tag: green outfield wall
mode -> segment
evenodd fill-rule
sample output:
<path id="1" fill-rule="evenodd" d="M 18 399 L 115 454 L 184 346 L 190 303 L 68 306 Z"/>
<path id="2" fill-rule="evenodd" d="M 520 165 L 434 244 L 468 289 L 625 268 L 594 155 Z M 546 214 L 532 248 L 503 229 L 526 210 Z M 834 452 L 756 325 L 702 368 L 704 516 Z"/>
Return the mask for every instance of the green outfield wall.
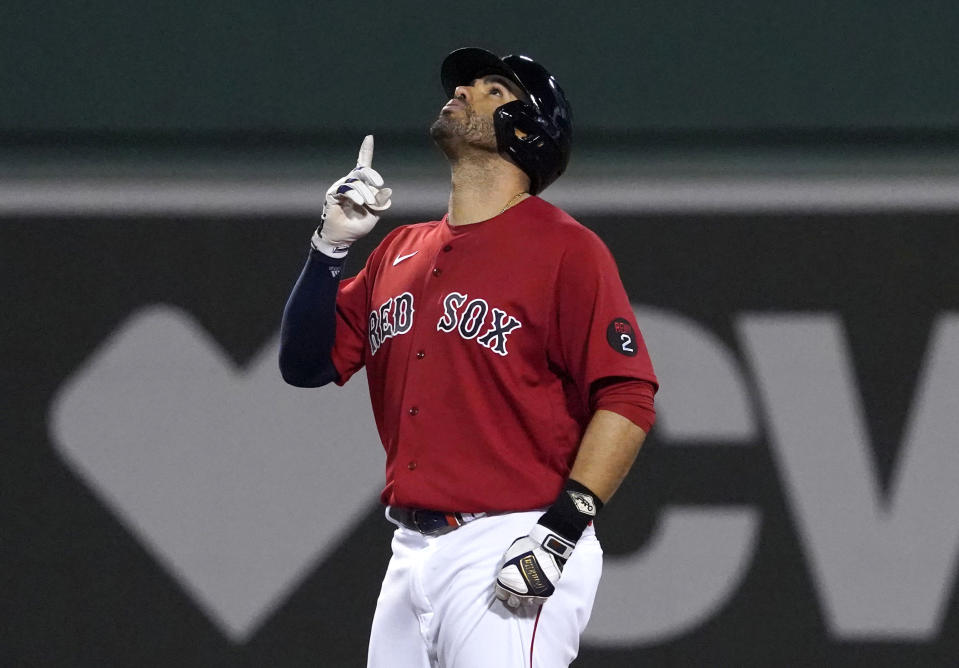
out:
<path id="1" fill-rule="evenodd" d="M 665 2 L 487 2 L 470 4 L 367 1 L 361 5 L 283 0 L 268 2 L 204 1 L 130 2 L 3 3 L 0 21 L 0 132 L 10 141 L 54 135 L 157 136 L 263 135 L 268 136 L 333 135 L 346 131 L 419 132 L 443 99 L 437 82 L 439 61 L 447 51 L 462 45 L 485 46 L 502 53 L 522 50 L 542 60 L 555 72 L 573 100 L 579 130 L 588 135 L 642 136 L 649 133 L 707 138 L 749 132 L 812 133 L 950 133 L 959 127 L 959 4 L 942 0 L 917 3 L 853 0 L 843 2 L 746 0 L 733 3 L 680 0 Z"/>

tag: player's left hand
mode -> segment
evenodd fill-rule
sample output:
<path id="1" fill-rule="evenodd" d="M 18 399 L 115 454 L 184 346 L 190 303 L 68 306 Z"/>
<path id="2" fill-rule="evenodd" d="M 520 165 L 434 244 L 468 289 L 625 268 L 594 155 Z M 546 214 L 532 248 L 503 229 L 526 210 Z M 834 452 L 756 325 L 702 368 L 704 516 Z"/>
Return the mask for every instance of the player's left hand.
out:
<path id="1" fill-rule="evenodd" d="M 496 597 L 512 608 L 517 608 L 521 605 L 534 605 L 544 603 L 553 593 L 564 567 L 572 552 L 575 544 L 551 531 L 541 524 L 535 524 L 527 537 L 516 538 L 504 556 L 504 563 L 498 575 L 495 586 Z"/>

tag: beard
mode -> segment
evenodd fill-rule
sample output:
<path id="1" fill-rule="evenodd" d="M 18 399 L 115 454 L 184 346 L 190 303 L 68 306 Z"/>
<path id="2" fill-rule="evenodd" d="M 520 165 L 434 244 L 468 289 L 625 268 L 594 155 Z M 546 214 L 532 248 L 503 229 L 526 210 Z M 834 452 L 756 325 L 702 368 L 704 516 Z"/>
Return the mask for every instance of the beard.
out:
<path id="1" fill-rule="evenodd" d="M 493 119 L 477 115 L 470 106 L 466 106 L 464 110 L 465 114 L 460 116 L 441 112 L 429 129 L 429 134 L 434 141 L 449 158 L 457 158 L 463 150 L 467 146 L 486 151 L 498 152 L 498 148 Z"/>

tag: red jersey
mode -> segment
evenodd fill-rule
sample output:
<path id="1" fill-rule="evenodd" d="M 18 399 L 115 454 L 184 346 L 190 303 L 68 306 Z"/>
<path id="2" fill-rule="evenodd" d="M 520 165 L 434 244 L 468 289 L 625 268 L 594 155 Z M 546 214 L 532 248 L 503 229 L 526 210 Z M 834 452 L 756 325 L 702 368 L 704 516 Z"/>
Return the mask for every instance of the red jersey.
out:
<path id="1" fill-rule="evenodd" d="M 332 357 L 342 384 L 365 364 L 375 419 L 386 454 L 386 486 L 380 497 L 385 504 L 437 510 L 471 512 L 525 510 L 551 505 L 567 478 L 591 412 L 589 406 L 590 386 L 606 376 L 656 381 L 650 360 L 611 254 L 599 238 L 562 211 L 537 197 L 529 197 L 495 218 L 454 228 L 445 219 L 396 228 L 380 243 L 356 277 L 342 281 L 337 298 L 336 336 Z"/>

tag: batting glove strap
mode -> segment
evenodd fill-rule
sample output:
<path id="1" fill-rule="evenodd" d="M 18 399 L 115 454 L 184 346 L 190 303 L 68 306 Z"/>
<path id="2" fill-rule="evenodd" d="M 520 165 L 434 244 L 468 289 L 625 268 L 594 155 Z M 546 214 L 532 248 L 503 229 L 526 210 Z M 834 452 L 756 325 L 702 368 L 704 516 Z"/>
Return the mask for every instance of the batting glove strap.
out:
<path id="1" fill-rule="evenodd" d="M 534 526 L 530 532 L 529 537 L 533 542 L 538 542 L 545 551 L 555 556 L 559 561 L 559 567 L 561 571 L 565 563 L 571 556 L 575 545 L 575 543 L 551 531 L 546 527 L 539 523 Z"/>
<path id="2" fill-rule="evenodd" d="M 339 244 L 333 243 L 323 238 L 321 225 L 314 233 L 311 239 L 311 244 L 312 248 L 331 258 L 338 259 L 345 258 L 349 250 L 350 244 Z"/>

